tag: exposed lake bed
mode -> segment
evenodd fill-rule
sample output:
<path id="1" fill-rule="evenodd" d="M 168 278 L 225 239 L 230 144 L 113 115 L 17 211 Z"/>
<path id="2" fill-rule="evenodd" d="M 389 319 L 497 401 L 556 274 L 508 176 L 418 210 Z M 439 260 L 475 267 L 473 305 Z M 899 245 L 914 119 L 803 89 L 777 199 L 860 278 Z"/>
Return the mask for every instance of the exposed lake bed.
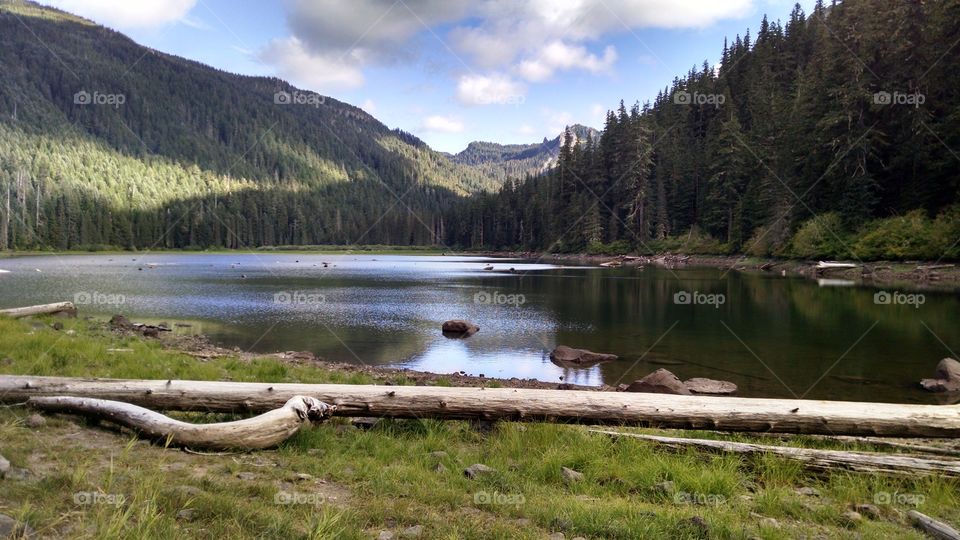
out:
<path id="1" fill-rule="evenodd" d="M 931 376 L 938 361 L 956 350 L 958 296 L 950 290 L 884 290 L 861 286 L 829 287 L 808 279 L 695 266 L 602 268 L 536 260 L 481 257 L 286 253 L 154 254 L 102 254 L 6 258 L 1 266 L 10 272 L 0 277 L 0 308 L 67 300 L 77 303 L 82 315 L 106 319 L 118 312 L 138 322 L 165 322 L 181 334 L 205 334 L 215 345 L 253 352 L 306 351 L 332 362 L 443 374 L 460 373 L 491 379 L 534 379 L 545 383 L 616 387 L 664 367 L 684 378 L 705 377 L 735 382 L 740 396 L 935 403 L 938 397 L 919 389 L 918 380 Z M 549 354 L 558 344 L 618 355 L 618 360 L 580 367 L 554 365 Z M 439 328 L 448 319 L 465 319 L 480 325 L 480 331 L 467 339 L 447 339 Z"/>

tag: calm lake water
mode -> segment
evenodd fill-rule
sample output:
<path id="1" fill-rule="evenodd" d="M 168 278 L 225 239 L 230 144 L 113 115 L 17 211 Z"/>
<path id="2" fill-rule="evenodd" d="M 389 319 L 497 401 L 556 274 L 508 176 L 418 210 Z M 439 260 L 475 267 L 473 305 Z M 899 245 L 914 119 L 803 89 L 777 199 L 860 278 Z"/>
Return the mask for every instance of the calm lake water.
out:
<path id="1" fill-rule="evenodd" d="M 686 269 L 563 267 L 531 261 L 439 256 L 264 254 L 187 254 L 46 256 L 0 259 L 0 308 L 67 300 L 78 301 L 82 314 L 105 318 L 119 312 L 134 320 L 192 324 L 189 330 L 206 334 L 220 344 L 263 352 L 307 350 L 330 360 L 405 367 L 441 373 L 464 372 L 492 377 L 515 377 L 593 385 L 629 382 L 663 366 L 682 378 L 703 377 L 731 380 L 740 386 L 739 395 L 751 396 L 935 403 L 937 398 L 917 388 L 918 379 L 931 376 L 938 361 L 960 349 L 960 297 L 954 292 L 923 292 L 922 303 L 907 304 L 910 291 L 890 288 L 891 304 L 875 303 L 877 289 L 764 274 L 745 274 L 707 268 Z M 584 368 L 554 366 L 548 352 L 558 344 L 617 354 L 621 360 Z M 446 339 L 439 332 L 442 321 L 455 318 L 472 320 L 482 331 L 467 340 Z"/>

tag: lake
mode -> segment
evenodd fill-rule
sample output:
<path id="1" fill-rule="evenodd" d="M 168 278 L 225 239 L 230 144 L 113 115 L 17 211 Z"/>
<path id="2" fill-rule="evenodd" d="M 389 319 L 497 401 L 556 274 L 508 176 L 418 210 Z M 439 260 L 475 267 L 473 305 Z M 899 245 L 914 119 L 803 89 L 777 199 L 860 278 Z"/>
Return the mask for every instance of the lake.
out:
<path id="1" fill-rule="evenodd" d="M 741 396 L 936 403 L 937 397 L 918 389 L 917 380 L 931 376 L 938 361 L 960 349 L 960 303 L 956 292 L 879 289 L 773 275 L 730 272 L 714 268 L 605 268 L 544 264 L 537 261 L 451 256 L 429 256 L 269 253 L 240 254 L 148 254 L 48 255 L 0 259 L 0 308 L 69 300 L 77 302 L 81 314 L 106 318 L 118 312 L 135 321 L 188 323 L 188 330 L 205 334 L 218 344 L 260 352 L 307 350 L 330 360 L 448 373 L 457 372 L 501 378 L 517 377 L 590 385 L 628 383 L 662 366 L 684 378 L 705 377 L 735 381 Z M 620 360 L 582 368 L 553 365 L 548 353 L 558 344 L 620 355 Z M 473 320 L 482 330 L 464 341 L 441 336 L 440 323 L 455 318 Z"/>

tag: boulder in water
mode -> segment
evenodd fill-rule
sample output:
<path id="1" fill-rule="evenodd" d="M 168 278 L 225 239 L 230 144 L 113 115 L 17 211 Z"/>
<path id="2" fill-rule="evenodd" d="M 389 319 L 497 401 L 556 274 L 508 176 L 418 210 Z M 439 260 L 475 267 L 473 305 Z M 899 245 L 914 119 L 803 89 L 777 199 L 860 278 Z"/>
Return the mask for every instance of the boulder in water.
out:
<path id="1" fill-rule="evenodd" d="M 550 358 L 554 363 L 564 367 L 591 364 L 607 361 L 618 360 L 618 355 L 593 352 L 585 349 L 578 349 L 561 345 L 555 348 L 550 354 Z"/>
<path id="2" fill-rule="evenodd" d="M 626 391 L 631 392 L 640 392 L 685 395 L 689 395 L 691 392 L 678 377 L 668 370 L 661 368 L 634 382 L 627 386 Z"/>
<path id="3" fill-rule="evenodd" d="M 951 358 L 944 358 L 938 364 L 936 370 L 936 378 L 930 379 L 923 379 L 920 383 L 924 389 L 933 392 L 960 392 L 960 362 Z"/>
<path id="4" fill-rule="evenodd" d="M 480 327 L 468 321 L 462 320 L 448 320 L 442 324 L 442 331 L 444 336 L 454 338 L 464 338 L 469 337 L 476 333 L 480 330 Z"/>

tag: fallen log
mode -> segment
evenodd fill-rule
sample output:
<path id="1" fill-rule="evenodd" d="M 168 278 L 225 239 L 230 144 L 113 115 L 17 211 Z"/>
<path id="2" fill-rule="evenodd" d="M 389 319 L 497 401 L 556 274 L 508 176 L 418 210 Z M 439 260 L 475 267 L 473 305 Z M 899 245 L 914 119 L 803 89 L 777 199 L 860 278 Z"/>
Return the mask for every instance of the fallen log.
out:
<path id="1" fill-rule="evenodd" d="M 960 540 L 960 532 L 944 522 L 939 521 L 915 510 L 909 510 L 908 515 L 914 522 L 917 526 L 929 535 L 939 540 Z"/>
<path id="2" fill-rule="evenodd" d="M 6 309 L 0 310 L 0 314 L 14 318 L 19 318 L 36 315 L 57 314 L 61 313 L 73 316 L 76 315 L 77 310 L 72 302 L 60 302 L 56 303 Z"/>
<path id="3" fill-rule="evenodd" d="M 926 405 L 774 399 L 589 391 L 498 388 L 476 388 L 277 383 L 250 383 L 215 381 L 128 380 L 1 375 L 0 380 L 0 402 L 18 403 L 37 396 L 71 396 L 117 400 L 159 410 L 260 413 L 281 406 L 294 395 L 306 395 L 337 407 L 336 416 L 499 420 L 538 420 L 603 424 L 623 424 L 703 430 L 910 437 L 960 437 L 960 405 Z"/>
<path id="4" fill-rule="evenodd" d="M 27 406 L 49 413 L 77 414 L 111 422 L 134 430 L 147 438 L 165 441 L 177 446 L 218 449 L 260 449 L 273 447 L 295 434 L 307 421 L 318 422 L 329 416 L 334 408 L 311 397 L 294 396 L 280 407 L 255 417 L 231 422 L 204 424 L 193 424 L 176 420 L 151 410 L 124 402 L 76 397 L 59 396 L 55 397 L 32 397 L 27 402 Z"/>
<path id="5" fill-rule="evenodd" d="M 765 445 L 716 440 L 679 438 L 591 429 L 590 432 L 613 436 L 639 439 L 651 442 L 674 449 L 691 448 L 744 455 L 762 455 L 767 454 L 799 462 L 811 469 L 821 471 L 843 470 L 875 474 L 902 475 L 926 475 L 933 474 L 946 477 L 960 477 L 960 460 L 930 458 L 900 454 L 888 454 L 815 449 Z"/>

